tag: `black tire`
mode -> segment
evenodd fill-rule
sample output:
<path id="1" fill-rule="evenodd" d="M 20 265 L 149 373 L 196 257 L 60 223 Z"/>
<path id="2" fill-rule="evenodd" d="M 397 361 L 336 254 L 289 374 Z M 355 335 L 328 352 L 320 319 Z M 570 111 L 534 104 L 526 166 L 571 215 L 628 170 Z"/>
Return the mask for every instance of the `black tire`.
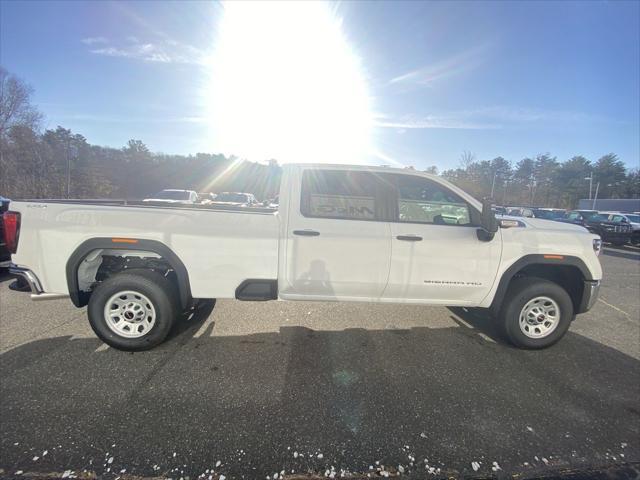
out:
<path id="1" fill-rule="evenodd" d="M 520 277 L 512 281 L 506 294 L 499 318 L 504 334 L 512 344 L 520 348 L 529 349 L 540 349 L 548 347 L 559 341 L 565 334 L 574 318 L 574 312 L 573 303 L 568 293 L 560 285 L 544 279 L 535 277 Z M 520 315 L 525 306 L 536 297 L 548 297 L 556 303 L 560 312 L 555 329 L 546 336 L 538 338 L 532 338 L 524 333 L 520 325 Z M 529 325 L 523 328 L 531 328 Z"/>
<path id="2" fill-rule="evenodd" d="M 151 349 L 164 341 L 178 315 L 179 305 L 174 285 L 165 277 L 154 271 L 142 269 L 133 269 L 126 272 L 119 273 L 105 280 L 93 291 L 88 304 L 88 317 L 92 328 L 98 337 L 108 345 L 119 350 L 132 351 L 139 351 Z M 119 292 L 132 291 L 140 293 L 148 298 L 155 312 L 155 322 L 148 332 L 142 336 L 135 338 L 130 338 L 120 335 L 109 326 L 105 317 L 104 310 L 109 299 Z"/>

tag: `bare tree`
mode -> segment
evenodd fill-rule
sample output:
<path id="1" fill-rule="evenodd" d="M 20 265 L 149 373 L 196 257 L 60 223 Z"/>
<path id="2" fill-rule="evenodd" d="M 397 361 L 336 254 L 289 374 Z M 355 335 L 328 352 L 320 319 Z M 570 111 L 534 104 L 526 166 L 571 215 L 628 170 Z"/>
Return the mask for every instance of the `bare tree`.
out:
<path id="1" fill-rule="evenodd" d="M 470 151 L 468 151 L 464 150 L 460 157 L 460 164 L 461 168 L 466 169 L 468 169 L 475 161 L 475 155 Z"/>
<path id="2" fill-rule="evenodd" d="M 30 98 L 33 92 L 33 88 L 0 66 L 0 139 L 4 139 L 12 127 L 17 126 L 25 126 L 35 130 L 37 128 L 42 117 L 40 113 L 30 102 Z"/>

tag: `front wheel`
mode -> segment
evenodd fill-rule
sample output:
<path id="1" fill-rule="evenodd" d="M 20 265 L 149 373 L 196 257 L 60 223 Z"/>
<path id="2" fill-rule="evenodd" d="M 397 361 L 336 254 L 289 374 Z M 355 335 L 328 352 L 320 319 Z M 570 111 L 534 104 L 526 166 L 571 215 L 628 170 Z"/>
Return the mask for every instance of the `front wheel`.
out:
<path id="1" fill-rule="evenodd" d="M 167 336 L 178 314 L 178 303 L 175 292 L 175 288 L 167 278 L 155 271 L 139 269 L 133 269 L 126 272 L 116 274 L 101 283 L 91 295 L 88 306 L 88 315 L 91 326 L 97 336 L 107 344 L 117 349 L 131 351 L 147 350 L 160 344 Z"/>
<path id="2" fill-rule="evenodd" d="M 533 277 L 521 277 L 514 279 L 505 296 L 505 302 L 500 313 L 500 320 L 504 332 L 508 339 L 517 347 L 529 349 L 539 349 L 548 347 L 559 341 L 567 331 L 574 316 L 573 304 L 567 292 L 557 284 L 544 279 Z"/>

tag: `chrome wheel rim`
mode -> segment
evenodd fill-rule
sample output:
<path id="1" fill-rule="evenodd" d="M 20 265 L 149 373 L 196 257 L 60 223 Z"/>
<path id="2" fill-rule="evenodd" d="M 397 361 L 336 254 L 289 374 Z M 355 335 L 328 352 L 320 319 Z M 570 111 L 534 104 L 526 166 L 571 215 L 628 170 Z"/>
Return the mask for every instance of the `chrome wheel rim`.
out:
<path id="1" fill-rule="evenodd" d="M 556 301 L 548 297 L 540 296 L 532 299 L 527 302 L 521 311 L 519 318 L 520 329 L 525 336 L 536 339 L 543 338 L 551 334 L 557 328 L 561 313 L 558 305 Z"/>
<path id="2" fill-rule="evenodd" d="M 119 292 L 111 296 L 105 305 L 104 312 L 104 318 L 109 328 L 117 335 L 127 338 L 138 338 L 144 336 L 155 326 L 156 314 L 153 303 L 144 295 L 139 292 L 127 290 Z"/>

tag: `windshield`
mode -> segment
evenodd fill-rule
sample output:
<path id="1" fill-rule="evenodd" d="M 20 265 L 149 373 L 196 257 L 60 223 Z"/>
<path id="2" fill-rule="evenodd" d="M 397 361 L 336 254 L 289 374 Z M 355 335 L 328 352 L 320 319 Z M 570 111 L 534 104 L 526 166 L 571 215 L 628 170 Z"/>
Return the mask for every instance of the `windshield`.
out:
<path id="1" fill-rule="evenodd" d="M 215 200 L 219 202 L 245 203 L 249 202 L 248 201 L 248 197 L 246 194 L 236 193 L 222 193 L 217 196 Z"/>
<path id="2" fill-rule="evenodd" d="M 179 200 L 190 200 L 190 192 L 186 191 L 176 190 L 164 190 L 159 192 L 152 196 L 152 198 L 156 199 Z"/>

